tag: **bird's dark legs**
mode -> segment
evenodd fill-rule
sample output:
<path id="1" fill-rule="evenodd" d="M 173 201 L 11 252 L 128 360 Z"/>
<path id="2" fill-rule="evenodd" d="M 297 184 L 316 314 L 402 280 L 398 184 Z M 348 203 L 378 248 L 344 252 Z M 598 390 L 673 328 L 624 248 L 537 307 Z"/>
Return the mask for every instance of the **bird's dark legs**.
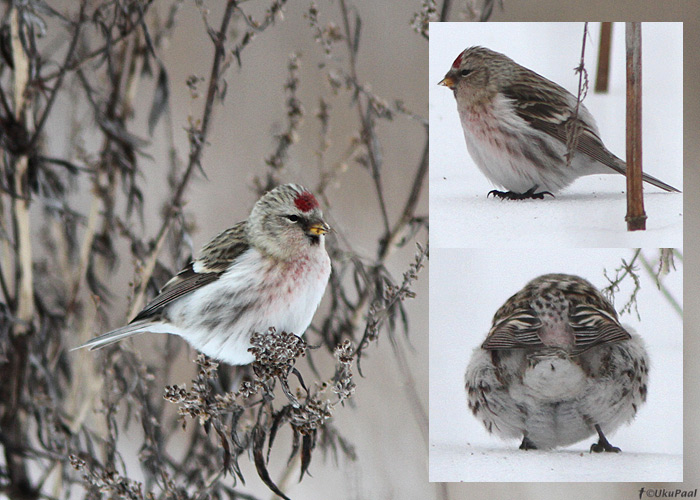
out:
<path id="1" fill-rule="evenodd" d="M 537 446 L 526 436 L 525 436 L 519 448 L 519 449 L 524 450 L 533 450 L 537 449 Z"/>
<path id="2" fill-rule="evenodd" d="M 591 445 L 590 452 L 614 452 L 616 453 L 621 451 L 620 448 L 612 446 L 608 441 L 601 429 L 599 424 L 595 424 L 595 428 L 599 436 L 599 442 Z"/>
<path id="3" fill-rule="evenodd" d="M 504 192 L 504 191 L 493 190 L 488 193 L 487 197 L 492 195 L 497 198 L 504 199 L 513 200 L 536 199 L 544 199 L 544 196 L 547 195 L 554 197 L 554 195 L 548 191 L 536 192 L 538 186 L 536 185 L 524 193 L 518 193 L 511 191 Z"/>

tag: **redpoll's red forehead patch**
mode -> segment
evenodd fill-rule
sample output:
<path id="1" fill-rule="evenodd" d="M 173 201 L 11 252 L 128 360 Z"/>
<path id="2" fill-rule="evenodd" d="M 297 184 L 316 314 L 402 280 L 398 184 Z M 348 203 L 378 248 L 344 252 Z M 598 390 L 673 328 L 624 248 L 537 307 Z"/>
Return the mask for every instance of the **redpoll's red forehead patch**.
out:
<path id="1" fill-rule="evenodd" d="M 303 212 L 307 212 L 320 206 L 314 195 L 308 192 L 304 192 L 297 196 L 294 201 L 296 207 Z"/>
<path id="2" fill-rule="evenodd" d="M 452 68 L 458 68 L 461 64 L 463 53 L 460 53 L 454 61 L 452 65 Z"/>

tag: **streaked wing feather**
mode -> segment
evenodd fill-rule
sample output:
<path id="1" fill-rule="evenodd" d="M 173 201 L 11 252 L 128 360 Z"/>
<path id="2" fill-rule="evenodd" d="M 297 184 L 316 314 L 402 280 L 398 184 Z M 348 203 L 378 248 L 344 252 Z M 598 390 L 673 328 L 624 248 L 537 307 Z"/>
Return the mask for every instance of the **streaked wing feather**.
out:
<path id="1" fill-rule="evenodd" d="M 579 353 L 601 344 L 628 340 L 632 337 L 619 323 L 615 317 L 599 308 L 586 305 L 577 305 L 570 317 L 570 321 L 574 332 L 576 349 Z"/>
<path id="2" fill-rule="evenodd" d="M 542 325 L 540 321 L 534 313 L 528 309 L 518 309 L 497 324 L 492 327 L 481 348 L 490 350 L 533 347 L 543 347 L 544 345 L 538 335 L 538 332 Z"/>
<path id="3" fill-rule="evenodd" d="M 143 310 L 133 319 L 132 323 L 158 314 L 170 303 L 218 279 L 229 267 L 234 261 L 250 247 L 245 234 L 246 222 L 241 222 L 222 232 L 212 239 L 202 250 L 200 257 L 193 262 L 189 263 L 187 267 L 166 283 L 155 298 L 145 306 Z"/>
<path id="4" fill-rule="evenodd" d="M 567 103 L 558 94 L 552 93 L 546 95 L 551 98 L 558 96 L 560 98 L 549 102 L 543 100 L 543 94 L 530 93 L 521 101 L 514 108 L 517 115 L 529 123 L 533 128 L 546 133 L 564 144 L 568 142 L 567 132 L 573 125 L 573 110 L 569 111 Z M 579 116 L 576 120 L 579 130 L 579 135 L 575 146 L 575 150 L 604 165 L 622 175 L 626 175 L 626 165 L 624 161 L 613 154 L 605 147 L 594 127 L 590 125 Z M 643 180 L 661 189 L 671 192 L 680 192 L 678 189 L 646 173 L 642 173 Z M 519 98 L 517 92 L 507 96 L 513 99 Z M 526 89 L 517 88 L 516 91 L 522 94 Z M 563 113 L 561 109 L 568 110 Z"/>
<path id="5" fill-rule="evenodd" d="M 154 299 L 146 305 L 142 311 L 132 320 L 132 323 L 147 318 L 151 317 L 161 312 L 168 304 L 181 297 L 218 279 L 223 272 L 196 273 L 192 268 L 193 262 L 186 268 L 168 282 Z"/>

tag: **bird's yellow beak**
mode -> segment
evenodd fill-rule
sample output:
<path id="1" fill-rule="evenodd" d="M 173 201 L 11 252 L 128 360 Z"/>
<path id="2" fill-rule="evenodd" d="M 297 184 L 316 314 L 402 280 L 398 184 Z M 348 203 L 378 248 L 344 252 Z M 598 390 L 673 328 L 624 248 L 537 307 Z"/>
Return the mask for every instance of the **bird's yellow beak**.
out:
<path id="1" fill-rule="evenodd" d="M 330 227 L 328 224 L 321 222 L 312 224 L 307 231 L 312 234 L 317 236 L 321 235 L 326 234 L 330 231 Z"/>
<path id="2" fill-rule="evenodd" d="M 453 88 L 455 84 L 454 79 L 448 76 L 445 77 L 445 78 L 438 83 L 438 85 L 445 86 L 451 89 Z"/>

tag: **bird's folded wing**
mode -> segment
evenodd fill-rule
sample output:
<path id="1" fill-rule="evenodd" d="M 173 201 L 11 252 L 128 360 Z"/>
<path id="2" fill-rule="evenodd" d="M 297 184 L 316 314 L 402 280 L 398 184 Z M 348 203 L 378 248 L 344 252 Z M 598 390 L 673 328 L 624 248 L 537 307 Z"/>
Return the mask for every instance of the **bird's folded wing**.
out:
<path id="1" fill-rule="evenodd" d="M 143 309 L 132 321 L 132 323 L 144 319 L 149 318 L 160 313 L 163 308 L 175 300 L 183 296 L 216 280 L 221 276 L 222 272 L 198 273 L 193 270 L 193 263 L 191 262 L 186 268 L 173 278 L 163 287 L 158 295 L 150 302 Z"/>
<path id="2" fill-rule="evenodd" d="M 577 305 L 570 316 L 570 322 L 574 332 L 576 349 L 578 352 L 582 352 L 595 346 L 601 344 L 621 341 L 631 339 L 630 335 L 619 323 L 615 317 L 609 313 L 598 308 L 585 305 Z"/>
<path id="3" fill-rule="evenodd" d="M 241 222 L 222 232 L 210 241 L 202 250 L 200 257 L 186 266 L 183 270 L 165 284 L 156 297 L 150 302 L 145 307 L 132 321 L 133 322 L 158 315 L 166 306 L 175 300 L 196 290 L 218 279 L 240 255 L 250 248 L 245 235 L 245 222 Z"/>
<path id="4" fill-rule="evenodd" d="M 533 347 L 545 347 L 538 335 L 538 332 L 542 325 L 540 321 L 534 313 L 528 309 L 518 309 L 493 326 L 481 347 L 489 350 Z"/>

